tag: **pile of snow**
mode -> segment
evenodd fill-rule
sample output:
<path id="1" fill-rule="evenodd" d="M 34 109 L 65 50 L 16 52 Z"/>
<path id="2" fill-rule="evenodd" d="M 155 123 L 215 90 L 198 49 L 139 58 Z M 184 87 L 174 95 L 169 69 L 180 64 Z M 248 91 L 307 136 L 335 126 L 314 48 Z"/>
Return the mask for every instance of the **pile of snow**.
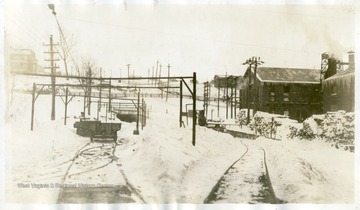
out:
<path id="1" fill-rule="evenodd" d="M 116 156 L 123 160 L 122 169 L 127 176 L 129 180 L 139 191 L 147 203 L 202 203 L 217 181 L 228 167 L 245 151 L 245 147 L 242 142 L 232 136 L 203 127 L 197 127 L 197 133 L 196 146 L 191 145 L 192 133 L 191 127 L 179 128 L 177 120 L 174 120 L 178 110 L 170 107 L 166 110 L 161 106 L 153 106 L 153 110 L 155 111 L 147 122 L 147 126 L 141 131 L 139 136 L 130 135 L 133 129 L 134 124 L 123 123 L 122 133 L 119 137 L 123 148 L 116 151 Z M 156 100 L 150 99 L 148 104 L 160 104 Z M 169 100 L 169 105 L 173 102 Z"/>
<path id="2" fill-rule="evenodd" d="M 351 112 L 347 113 L 344 111 L 339 111 L 335 112 L 329 112 L 323 115 L 314 115 L 305 120 L 302 124 L 301 128 L 291 127 L 291 133 L 288 137 L 310 140 L 317 138 L 321 139 L 325 141 L 337 144 L 348 145 L 354 145 L 354 120 L 355 114 Z"/>
<path id="3" fill-rule="evenodd" d="M 330 112 L 325 114 L 325 117 L 323 121 L 320 125 L 320 137 L 326 141 L 331 142 L 343 144 L 354 144 L 354 121 L 355 115 L 353 112 L 347 113 L 344 111 L 340 111 L 336 112 Z"/>
<path id="4" fill-rule="evenodd" d="M 188 126 L 184 117 L 186 127 L 179 128 L 179 99 L 172 98 L 167 101 L 153 98 L 145 98 L 151 112 L 145 128 L 140 130 L 140 135 L 132 135 L 137 124 L 123 122 L 122 127 L 118 134 L 118 146 L 115 152 L 116 164 L 106 167 L 103 172 L 107 178 L 102 182 L 109 183 L 118 183 L 123 170 L 129 181 L 138 191 L 147 203 L 190 203 L 199 204 L 203 202 L 226 169 L 246 151 L 244 144 L 253 144 L 262 146 L 266 151 L 266 155 L 269 172 L 276 195 L 287 203 L 352 203 L 354 196 L 354 154 L 324 146 L 324 141 L 275 141 L 263 138 L 255 141 L 234 138 L 228 134 L 197 126 L 196 131 L 196 146 L 192 146 L 191 117 Z M 56 101 L 56 112 L 57 120 L 50 122 L 50 105 L 51 97 L 40 95 L 36 102 L 35 112 L 34 131 L 30 131 L 31 95 L 15 93 L 11 109 L 5 130 L 7 134 L 5 139 L 6 183 L 7 202 L 30 203 L 56 203 L 58 189 L 26 189 L 17 187 L 17 183 L 59 183 L 67 168 L 67 164 L 59 165 L 74 157 L 77 150 L 89 142 L 89 138 L 79 137 L 76 133 L 72 124 L 76 121 L 75 117 L 83 110 L 83 102 L 81 97 L 75 97 L 69 105 L 68 110 L 69 119 L 66 126 L 63 125 L 64 105 L 59 97 Z M 284 128 L 294 122 L 286 118 L 258 112 L 264 123 L 271 122 L 272 118 L 281 125 L 277 127 L 277 137 L 282 136 L 288 131 Z M 257 176 L 256 169 L 251 163 L 242 167 Z M 85 183 L 90 182 L 84 175 L 78 178 Z M 102 120 L 106 115 L 103 111 L 99 116 Z M 92 106 L 92 114 L 96 113 L 96 106 Z M 203 104 L 199 102 L 197 105 L 200 110 Z M 184 105 L 192 101 L 184 99 Z M 100 172 L 95 171 L 94 176 Z M 220 113 L 225 113 L 224 108 Z"/>
<path id="5" fill-rule="evenodd" d="M 308 141 L 275 141 L 260 137 L 255 141 L 265 149 L 268 169 L 273 188 L 277 197 L 281 200 L 286 203 L 354 203 L 354 154 L 327 146 L 326 143 L 320 140 Z"/>
<path id="6" fill-rule="evenodd" d="M 290 120 L 287 116 L 275 114 L 271 114 L 269 113 L 258 111 L 254 116 L 249 125 L 250 128 L 255 131 L 255 134 L 269 138 L 276 138 L 281 139 L 285 138 L 288 134 L 290 125 L 295 125 L 298 123 L 294 120 Z"/>

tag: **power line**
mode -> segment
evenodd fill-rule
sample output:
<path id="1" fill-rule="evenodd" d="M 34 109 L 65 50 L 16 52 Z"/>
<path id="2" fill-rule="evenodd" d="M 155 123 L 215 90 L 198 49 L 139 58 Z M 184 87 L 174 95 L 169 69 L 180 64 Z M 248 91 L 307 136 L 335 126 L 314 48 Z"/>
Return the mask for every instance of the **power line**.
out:
<path id="1" fill-rule="evenodd" d="M 145 32 L 154 33 L 165 35 L 169 36 L 186 38 L 191 39 L 215 43 L 235 44 L 240 46 L 249 47 L 253 47 L 265 49 L 272 49 L 285 51 L 289 51 L 297 53 L 305 54 L 309 54 L 309 53 L 318 55 L 318 54 L 322 52 L 312 52 L 300 50 L 291 49 L 274 47 L 270 46 L 265 46 L 240 42 L 224 40 L 216 39 L 205 39 L 201 37 L 192 36 L 188 35 L 180 35 L 176 33 L 172 33 L 141 28 L 126 26 L 115 24 L 109 23 L 105 23 L 94 21 L 87 20 L 76 18 L 72 18 L 61 16 L 60 17 L 67 19 L 73 20 L 95 24 L 108 26 L 126 29 L 129 30 Z"/>

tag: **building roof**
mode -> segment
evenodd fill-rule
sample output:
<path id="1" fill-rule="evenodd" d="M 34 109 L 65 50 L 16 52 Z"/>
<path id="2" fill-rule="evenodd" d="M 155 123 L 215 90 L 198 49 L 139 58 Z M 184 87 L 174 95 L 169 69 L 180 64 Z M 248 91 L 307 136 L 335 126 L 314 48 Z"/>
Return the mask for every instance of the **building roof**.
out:
<path id="1" fill-rule="evenodd" d="M 35 55 L 34 51 L 30 49 L 21 49 L 11 48 L 10 50 L 10 54 L 14 54 L 27 55 Z"/>
<path id="2" fill-rule="evenodd" d="M 308 69 L 290 68 L 286 68 L 264 67 L 258 67 L 257 70 L 257 77 L 260 81 L 265 82 L 271 82 L 292 83 L 314 83 L 312 84 L 320 83 L 320 70 L 316 69 Z"/>
<path id="3" fill-rule="evenodd" d="M 353 68 L 348 68 L 347 70 L 341 71 L 330 77 L 324 80 L 324 81 L 328 81 L 333 80 L 339 78 L 346 77 L 348 76 L 355 75 L 355 69 Z"/>

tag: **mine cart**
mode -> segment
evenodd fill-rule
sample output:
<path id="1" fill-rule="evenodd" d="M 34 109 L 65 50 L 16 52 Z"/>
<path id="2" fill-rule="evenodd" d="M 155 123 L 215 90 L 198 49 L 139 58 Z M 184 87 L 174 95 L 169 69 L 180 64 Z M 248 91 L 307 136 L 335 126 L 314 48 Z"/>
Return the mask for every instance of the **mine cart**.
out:
<path id="1" fill-rule="evenodd" d="M 99 124 L 101 124 L 101 121 L 93 120 L 89 120 L 85 118 L 81 118 L 79 122 L 75 122 L 74 124 L 74 128 L 77 128 L 76 133 L 81 136 L 87 137 L 91 137 L 91 133 L 93 133 L 96 131 L 98 123 Z"/>
<path id="2" fill-rule="evenodd" d="M 96 124 L 96 129 L 92 132 L 90 138 L 92 142 L 95 139 L 113 139 L 115 142 L 117 139 L 117 130 L 118 132 L 121 128 L 121 123 L 100 123 Z"/>

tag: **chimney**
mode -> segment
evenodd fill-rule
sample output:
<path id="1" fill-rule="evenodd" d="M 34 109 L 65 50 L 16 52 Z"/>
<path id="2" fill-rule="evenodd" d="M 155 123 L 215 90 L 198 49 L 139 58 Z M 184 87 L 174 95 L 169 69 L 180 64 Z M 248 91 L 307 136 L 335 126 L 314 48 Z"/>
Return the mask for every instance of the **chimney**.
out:
<path id="1" fill-rule="evenodd" d="M 355 60 L 354 58 L 355 54 L 354 56 L 355 52 L 353 51 L 349 51 L 348 54 L 348 59 L 349 59 L 348 61 L 349 65 L 349 69 L 355 69 Z"/>

